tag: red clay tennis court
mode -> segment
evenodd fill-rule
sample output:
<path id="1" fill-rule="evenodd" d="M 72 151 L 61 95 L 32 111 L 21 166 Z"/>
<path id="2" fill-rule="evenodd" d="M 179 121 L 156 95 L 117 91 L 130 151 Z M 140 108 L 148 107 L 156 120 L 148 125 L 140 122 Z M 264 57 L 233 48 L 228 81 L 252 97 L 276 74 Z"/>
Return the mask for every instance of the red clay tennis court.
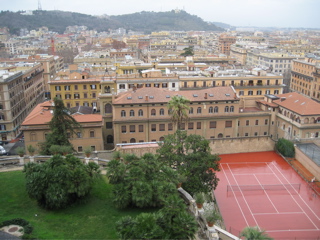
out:
<path id="1" fill-rule="evenodd" d="M 239 236 L 240 231 L 247 226 L 258 226 L 266 231 L 268 235 L 276 239 L 320 239 L 320 196 L 309 187 L 308 183 L 303 180 L 292 168 L 287 162 L 274 152 L 258 152 L 254 153 L 246 153 L 221 155 L 220 167 L 221 171 L 217 174 L 220 180 L 217 188 L 215 191 L 215 196 L 225 223 L 226 229 L 234 235 Z"/>

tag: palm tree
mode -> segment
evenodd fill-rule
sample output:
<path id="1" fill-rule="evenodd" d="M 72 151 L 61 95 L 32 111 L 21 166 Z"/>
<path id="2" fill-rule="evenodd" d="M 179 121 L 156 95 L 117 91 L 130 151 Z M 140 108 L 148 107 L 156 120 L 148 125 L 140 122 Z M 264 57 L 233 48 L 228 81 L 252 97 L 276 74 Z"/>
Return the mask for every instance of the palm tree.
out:
<path id="1" fill-rule="evenodd" d="M 171 115 L 171 119 L 174 124 L 176 124 L 178 130 L 181 130 L 181 126 L 183 122 L 187 122 L 188 118 L 189 105 L 188 107 L 188 105 L 190 101 L 184 97 L 180 95 L 175 95 L 177 96 L 173 96 L 171 100 L 168 103 L 169 114 Z"/>
<path id="2" fill-rule="evenodd" d="M 253 227 L 245 227 L 240 234 L 240 237 L 245 237 L 246 240 L 271 240 L 274 238 L 269 237 L 265 232 L 264 230 L 259 230 L 261 229 L 257 226 Z"/>

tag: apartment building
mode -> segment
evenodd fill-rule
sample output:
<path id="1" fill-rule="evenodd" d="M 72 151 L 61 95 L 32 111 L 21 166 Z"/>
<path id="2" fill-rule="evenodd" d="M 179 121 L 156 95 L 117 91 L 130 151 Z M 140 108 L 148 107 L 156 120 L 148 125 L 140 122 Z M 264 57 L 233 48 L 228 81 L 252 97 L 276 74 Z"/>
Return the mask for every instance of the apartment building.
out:
<path id="1" fill-rule="evenodd" d="M 199 134 L 208 139 L 222 138 L 252 137 L 269 135 L 269 126 L 271 115 L 270 110 L 264 111 L 256 107 L 252 103 L 245 107 L 240 103 L 240 99 L 237 95 L 233 87 L 217 87 L 193 91 L 182 91 L 174 92 L 159 88 L 142 88 L 135 91 L 130 91 L 120 94 L 113 99 L 113 106 L 112 113 L 113 117 L 114 143 L 129 143 L 159 141 L 163 140 L 165 135 L 172 133 L 176 130 L 171 122 L 168 111 L 167 104 L 174 95 L 181 95 L 190 100 L 189 121 L 181 127 L 190 134 Z"/>
<path id="2" fill-rule="evenodd" d="M 256 68 L 251 70 L 239 69 L 217 70 L 213 70 L 208 72 L 209 77 L 199 76 L 179 76 L 180 84 L 180 89 L 185 90 L 193 90 L 202 88 L 226 86 L 233 86 L 240 98 L 248 98 L 263 97 L 264 94 L 279 94 L 283 93 L 284 84 L 283 83 L 283 77 L 280 75 L 276 75 L 263 70 L 259 68 Z"/>
<path id="3" fill-rule="evenodd" d="M 320 65 L 320 58 L 306 58 L 302 60 L 293 60 L 293 64 L 291 74 L 291 90 L 296 91 L 316 100 L 320 102 L 320 83 L 319 79 Z"/>
<path id="4" fill-rule="evenodd" d="M 2 141 L 8 142 L 16 138 L 21 133 L 20 128 L 21 124 L 25 118 L 32 110 L 36 105 L 44 100 L 44 96 L 45 90 L 43 76 L 44 69 L 40 63 L 34 64 L 30 64 L 30 63 L 23 67 L 21 65 L 19 71 L 9 70 L 0 70 L 0 132 Z"/>
<path id="5" fill-rule="evenodd" d="M 75 150 L 79 152 L 83 152 L 84 148 L 89 147 L 95 151 L 99 151 L 104 149 L 103 145 L 102 130 L 102 116 L 98 114 L 77 114 L 73 115 L 74 119 L 81 125 L 81 129 L 74 135 L 69 134 L 70 140 Z M 34 109 L 26 118 L 23 122 L 21 130 L 23 131 L 25 139 L 25 145 L 27 146 L 31 145 L 38 148 L 37 144 L 40 142 L 44 142 L 47 134 L 50 132 L 49 123 L 52 118 L 52 111 L 54 107 L 52 101 L 47 101 L 37 105 Z"/>
<path id="6" fill-rule="evenodd" d="M 231 45 L 235 43 L 236 42 L 236 38 L 237 37 L 233 36 L 223 34 L 219 36 L 218 42 L 218 46 L 219 52 L 226 55 L 230 55 L 230 49 Z"/>

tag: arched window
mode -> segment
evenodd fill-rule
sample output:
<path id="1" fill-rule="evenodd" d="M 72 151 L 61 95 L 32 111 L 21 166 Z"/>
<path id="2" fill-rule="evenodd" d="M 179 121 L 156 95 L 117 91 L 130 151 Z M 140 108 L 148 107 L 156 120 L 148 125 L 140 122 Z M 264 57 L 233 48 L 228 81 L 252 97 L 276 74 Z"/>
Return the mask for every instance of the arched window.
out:
<path id="1" fill-rule="evenodd" d="M 153 109 L 151 111 L 151 116 L 155 116 L 156 115 L 156 111 L 157 110 Z"/>
<path id="2" fill-rule="evenodd" d="M 112 135 L 108 135 L 107 138 L 107 143 L 113 143 L 114 139 L 113 141 L 113 136 Z"/>
<path id="3" fill-rule="evenodd" d="M 121 117 L 126 117 L 126 112 L 127 111 L 123 110 L 121 112 Z"/>
<path id="4" fill-rule="evenodd" d="M 130 141 L 130 143 L 136 143 L 136 139 L 135 138 L 131 138 Z"/>
<path id="5" fill-rule="evenodd" d="M 162 107 L 159 112 L 160 115 L 164 115 L 164 109 Z"/>
<path id="6" fill-rule="evenodd" d="M 163 136 L 159 138 L 159 141 L 164 141 L 164 137 Z"/>
<path id="7" fill-rule="evenodd" d="M 37 141 L 37 136 L 35 132 L 31 132 L 30 135 L 30 141 Z"/>
<path id="8" fill-rule="evenodd" d="M 201 107 L 198 107 L 197 110 L 197 114 L 201 114 L 202 110 Z"/>
<path id="9" fill-rule="evenodd" d="M 190 107 L 189 112 L 189 114 L 193 114 L 193 109 L 194 108 Z"/>
<path id="10" fill-rule="evenodd" d="M 108 114 L 112 113 L 112 105 L 108 103 L 105 105 L 105 113 Z"/>
<path id="11" fill-rule="evenodd" d="M 214 109 L 214 113 L 218 113 L 219 112 L 219 108 L 216 106 Z"/>
<path id="12" fill-rule="evenodd" d="M 230 112 L 234 112 L 234 106 L 230 106 Z"/>
<path id="13" fill-rule="evenodd" d="M 119 87 L 119 89 L 125 89 L 125 84 L 120 84 Z"/>
<path id="14" fill-rule="evenodd" d="M 213 113 L 213 107 L 209 107 L 209 113 Z"/>
<path id="15" fill-rule="evenodd" d="M 218 136 L 218 138 L 223 138 L 223 134 L 221 133 L 219 133 Z"/>
<path id="16" fill-rule="evenodd" d="M 308 124 L 309 123 L 309 119 L 307 118 L 304 119 L 304 124 Z"/>
<path id="17" fill-rule="evenodd" d="M 134 110 L 130 110 L 130 117 L 134 117 L 135 115 Z"/>
<path id="18" fill-rule="evenodd" d="M 229 106 L 225 106 L 225 112 L 229 112 Z"/>
<path id="19" fill-rule="evenodd" d="M 143 110 L 141 109 L 139 109 L 138 114 L 138 116 L 143 116 Z"/>

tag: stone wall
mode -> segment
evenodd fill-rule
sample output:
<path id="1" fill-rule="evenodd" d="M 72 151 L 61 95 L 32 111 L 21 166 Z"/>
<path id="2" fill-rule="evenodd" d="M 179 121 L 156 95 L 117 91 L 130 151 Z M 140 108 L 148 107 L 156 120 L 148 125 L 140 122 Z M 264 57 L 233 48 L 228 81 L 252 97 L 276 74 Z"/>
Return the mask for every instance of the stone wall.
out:
<path id="1" fill-rule="evenodd" d="M 241 138 L 219 139 L 214 139 L 210 140 L 210 146 L 212 150 L 213 153 L 222 154 L 242 153 L 249 152 L 274 151 L 274 144 L 276 143 L 267 136 L 263 137 L 249 137 Z"/>

